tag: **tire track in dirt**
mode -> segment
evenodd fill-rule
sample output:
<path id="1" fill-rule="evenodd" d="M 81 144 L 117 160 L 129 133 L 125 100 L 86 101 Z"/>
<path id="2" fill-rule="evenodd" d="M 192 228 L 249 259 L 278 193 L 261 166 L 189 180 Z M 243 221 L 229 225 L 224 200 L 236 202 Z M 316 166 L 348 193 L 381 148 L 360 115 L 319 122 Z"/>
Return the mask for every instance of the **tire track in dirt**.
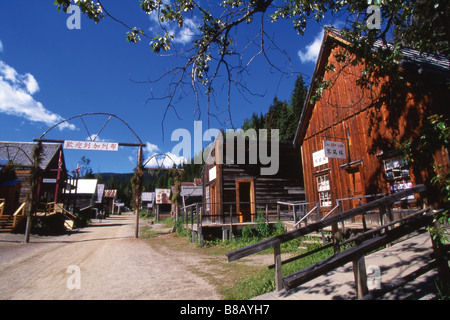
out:
<path id="1" fill-rule="evenodd" d="M 0 299 L 170 299 L 221 299 L 214 287 L 201 277 L 189 271 L 189 264 L 173 255 L 152 249 L 151 242 L 141 239 L 134 239 L 134 216 L 130 215 L 114 216 L 68 235 L 45 237 L 32 237 L 31 243 L 26 245 L 21 243 L 23 235 L 0 234 Z M 67 268 L 72 265 L 79 266 L 81 273 L 81 289 L 68 290 L 67 279 L 72 275 L 67 272 Z"/>

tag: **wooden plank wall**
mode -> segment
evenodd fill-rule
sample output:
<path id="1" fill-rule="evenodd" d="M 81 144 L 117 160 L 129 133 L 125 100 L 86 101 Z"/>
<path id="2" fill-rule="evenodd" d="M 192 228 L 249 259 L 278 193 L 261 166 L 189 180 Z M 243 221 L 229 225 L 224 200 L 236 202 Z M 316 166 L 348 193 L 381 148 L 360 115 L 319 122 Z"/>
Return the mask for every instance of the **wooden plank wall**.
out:
<path id="1" fill-rule="evenodd" d="M 236 179 L 250 179 L 254 181 L 255 199 L 258 208 L 264 208 L 266 203 L 272 203 L 271 210 L 276 210 L 276 201 L 297 201 L 304 200 L 303 184 L 303 180 L 300 155 L 299 151 L 294 149 L 291 142 L 280 142 L 279 147 L 279 169 L 277 175 L 261 175 L 261 163 L 253 164 L 234 164 L 224 163 L 217 172 L 216 180 L 209 182 L 207 172 L 216 164 L 205 164 L 203 174 L 204 190 L 213 184 L 222 188 L 217 193 L 216 202 L 232 203 L 232 209 L 234 214 L 236 211 Z M 229 215 L 230 205 L 226 204 L 216 213 Z M 206 199 L 204 195 L 204 205 Z M 248 162 L 248 153 L 246 157 Z M 226 147 L 223 148 L 225 153 Z"/>
<path id="2" fill-rule="evenodd" d="M 337 61 L 333 54 L 343 51 L 342 46 L 337 45 L 333 48 L 330 55 L 322 63 L 333 64 L 337 71 L 325 73 L 324 80 L 330 80 L 331 84 L 328 89 L 324 90 L 322 97 L 315 105 L 311 115 L 301 149 L 304 179 L 307 201 L 318 201 L 319 197 L 315 177 L 320 174 L 330 173 L 330 181 L 334 207 L 335 199 L 351 197 L 348 169 L 360 170 L 364 194 L 389 193 L 388 183 L 384 176 L 383 157 L 396 147 L 396 141 L 404 141 L 415 137 L 426 116 L 430 114 L 429 106 L 431 98 L 426 94 L 432 89 L 425 83 L 416 83 L 412 81 L 408 83 L 404 92 L 396 92 L 388 103 L 380 98 L 383 85 L 387 84 L 386 79 L 378 79 L 378 85 L 363 89 L 357 85 L 356 81 L 361 73 L 362 66 Z M 346 143 L 347 153 L 347 159 L 329 159 L 329 163 L 318 167 L 314 167 L 312 161 L 313 152 L 323 149 L 323 140 L 340 141 Z M 447 153 L 443 150 L 436 154 L 436 160 L 448 162 Z M 422 178 L 417 180 L 415 184 L 423 183 L 430 175 L 422 174 Z M 442 109 L 445 103 L 441 101 L 438 105 Z"/>

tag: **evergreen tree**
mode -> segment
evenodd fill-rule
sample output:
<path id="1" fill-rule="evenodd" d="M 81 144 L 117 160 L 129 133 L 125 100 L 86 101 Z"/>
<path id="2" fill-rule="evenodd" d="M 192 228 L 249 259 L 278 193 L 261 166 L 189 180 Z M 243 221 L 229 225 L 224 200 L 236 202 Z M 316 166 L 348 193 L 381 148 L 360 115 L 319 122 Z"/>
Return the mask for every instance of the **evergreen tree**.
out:
<path id="1" fill-rule="evenodd" d="M 300 74 L 297 78 L 295 82 L 294 91 L 292 92 L 291 99 L 291 104 L 293 109 L 294 117 L 294 121 L 297 122 L 299 121 L 303 108 L 304 103 L 307 95 L 308 89 L 308 88 L 305 84 L 303 78 L 304 77 Z"/>

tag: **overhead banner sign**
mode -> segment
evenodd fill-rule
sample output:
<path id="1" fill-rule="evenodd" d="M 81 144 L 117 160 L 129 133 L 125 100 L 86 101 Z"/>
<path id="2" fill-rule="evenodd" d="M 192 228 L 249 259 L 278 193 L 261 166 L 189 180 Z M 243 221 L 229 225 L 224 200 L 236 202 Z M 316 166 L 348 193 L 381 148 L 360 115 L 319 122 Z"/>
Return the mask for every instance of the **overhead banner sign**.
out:
<path id="1" fill-rule="evenodd" d="M 326 158 L 336 158 L 345 159 L 346 157 L 346 152 L 345 145 L 343 142 L 329 141 L 323 141 L 323 145 L 325 153 Z"/>
<path id="2" fill-rule="evenodd" d="M 118 143 L 114 142 L 106 142 L 84 141 L 75 141 L 65 140 L 64 143 L 64 149 L 90 150 L 109 151 L 118 151 Z"/>

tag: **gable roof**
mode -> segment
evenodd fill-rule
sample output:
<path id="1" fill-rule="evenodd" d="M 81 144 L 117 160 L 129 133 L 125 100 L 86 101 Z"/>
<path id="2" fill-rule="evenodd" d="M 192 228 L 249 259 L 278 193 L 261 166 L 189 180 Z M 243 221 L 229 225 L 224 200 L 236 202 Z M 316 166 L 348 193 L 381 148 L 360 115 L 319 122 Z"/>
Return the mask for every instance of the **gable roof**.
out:
<path id="1" fill-rule="evenodd" d="M 302 111 L 298 124 L 295 136 L 293 141 L 294 147 L 298 146 L 306 133 L 307 125 L 312 114 L 312 110 L 315 104 L 310 102 L 313 95 L 316 89 L 316 84 L 315 80 L 320 76 L 324 74 L 325 70 L 326 60 L 332 50 L 331 42 L 339 43 L 344 46 L 349 46 L 351 43 L 342 36 L 341 30 L 331 27 L 325 27 L 324 35 L 319 53 L 314 71 Z M 422 74 L 422 68 L 426 68 L 445 75 L 446 79 L 450 77 L 450 59 L 446 57 L 432 54 L 421 53 L 417 50 L 408 48 L 401 49 L 403 59 L 399 62 L 399 66 L 406 67 L 413 65 L 418 69 L 418 73 Z M 379 40 L 374 43 L 373 52 L 384 46 L 381 40 Z M 392 48 L 392 43 L 387 45 Z"/>
<path id="2" fill-rule="evenodd" d="M 14 163 L 24 167 L 32 167 L 33 150 L 37 143 L 29 142 L 0 142 L 0 159 L 9 159 L 14 161 Z M 51 162 L 55 157 L 59 157 L 58 153 L 62 148 L 61 144 L 57 143 L 42 143 L 43 147 L 41 156 L 42 156 L 40 167 L 42 170 L 46 170 Z M 65 168 L 64 159 L 63 159 L 63 165 Z"/>

